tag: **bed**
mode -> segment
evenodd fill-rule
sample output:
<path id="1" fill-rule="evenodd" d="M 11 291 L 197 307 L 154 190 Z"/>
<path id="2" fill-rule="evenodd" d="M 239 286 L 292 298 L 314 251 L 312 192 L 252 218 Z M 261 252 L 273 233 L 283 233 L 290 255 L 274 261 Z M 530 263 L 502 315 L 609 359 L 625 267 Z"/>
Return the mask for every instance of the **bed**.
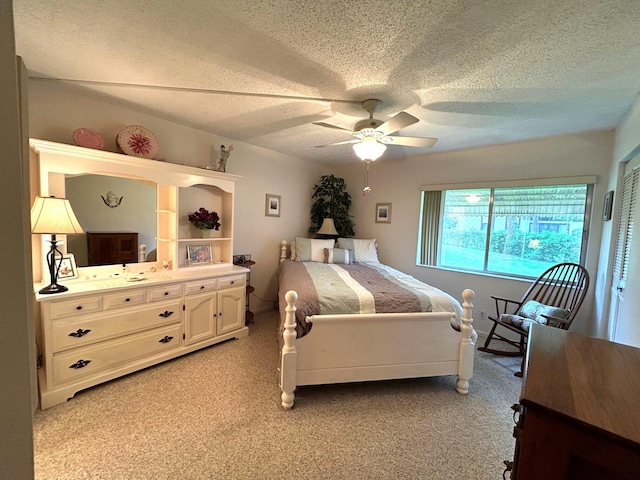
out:
<path id="1" fill-rule="evenodd" d="M 473 291 L 466 289 L 462 292 L 462 305 L 449 294 L 378 262 L 375 239 L 338 239 L 339 244 L 333 245 L 333 241 L 297 238 L 293 244 L 282 241 L 280 247 L 280 263 L 277 274 L 279 287 L 280 327 L 280 353 L 279 376 L 282 406 L 287 409 L 293 407 L 296 387 L 300 386 L 451 375 L 457 375 L 456 390 L 461 394 L 467 394 L 473 371 L 473 358 L 477 336 L 472 326 L 472 307 Z"/>

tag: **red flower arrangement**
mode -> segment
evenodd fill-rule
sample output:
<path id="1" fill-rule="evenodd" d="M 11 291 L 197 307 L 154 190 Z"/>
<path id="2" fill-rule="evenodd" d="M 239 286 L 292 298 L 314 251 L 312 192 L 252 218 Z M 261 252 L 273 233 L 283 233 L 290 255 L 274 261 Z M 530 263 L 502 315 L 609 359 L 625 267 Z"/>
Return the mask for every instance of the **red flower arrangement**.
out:
<path id="1" fill-rule="evenodd" d="M 219 221 L 220 219 L 219 215 L 215 211 L 211 212 L 207 211 L 203 206 L 200 209 L 193 213 L 188 215 L 188 220 L 199 229 L 203 230 L 210 229 L 219 230 L 221 225 Z"/>

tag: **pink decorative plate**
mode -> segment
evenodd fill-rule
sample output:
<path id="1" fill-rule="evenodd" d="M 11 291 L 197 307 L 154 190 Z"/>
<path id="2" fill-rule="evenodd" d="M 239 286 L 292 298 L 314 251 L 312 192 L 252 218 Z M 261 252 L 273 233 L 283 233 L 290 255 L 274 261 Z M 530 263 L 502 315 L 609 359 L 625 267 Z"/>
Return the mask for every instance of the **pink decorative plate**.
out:
<path id="1" fill-rule="evenodd" d="M 118 145 L 123 152 L 128 155 L 153 159 L 158 154 L 159 146 L 156 136 L 149 130 L 144 127 L 136 125 L 131 125 L 124 128 L 117 136 L 116 140 Z"/>
<path id="2" fill-rule="evenodd" d="M 98 133 L 94 131 L 87 128 L 78 128 L 73 133 L 73 140 L 76 145 L 82 147 L 102 150 L 104 147 L 104 140 L 102 136 Z"/>

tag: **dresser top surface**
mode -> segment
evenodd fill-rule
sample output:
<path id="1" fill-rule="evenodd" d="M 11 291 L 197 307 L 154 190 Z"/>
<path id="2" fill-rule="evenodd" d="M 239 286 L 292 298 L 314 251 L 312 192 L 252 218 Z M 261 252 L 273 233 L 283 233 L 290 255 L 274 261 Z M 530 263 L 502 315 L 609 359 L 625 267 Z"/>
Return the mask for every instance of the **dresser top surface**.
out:
<path id="1" fill-rule="evenodd" d="M 537 405 L 545 409 L 556 412 L 571 419 L 600 429 L 640 445 L 640 409 L 638 405 L 640 398 L 640 349 L 548 327 L 534 326 L 530 334 L 523 390 L 521 400 L 524 405 Z"/>
<path id="2" fill-rule="evenodd" d="M 105 293 L 138 287 L 148 287 L 156 285 L 227 276 L 237 274 L 245 274 L 249 272 L 248 268 L 227 264 L 219 266 L 209 267 L 203 266 L 173 270 L 163 270 L 155 272 L 126 273 L 109 275 L 85 280 L 81 279 L 71 280 L 63 283 L 70 289 L 68 291 L 51 295 L 36 293 L 36 300 L 40 302 L 67 299 L 75 296 L 100 293 Z M 36 292 L 47 284 L 35 284 L 34 287 Z"/>

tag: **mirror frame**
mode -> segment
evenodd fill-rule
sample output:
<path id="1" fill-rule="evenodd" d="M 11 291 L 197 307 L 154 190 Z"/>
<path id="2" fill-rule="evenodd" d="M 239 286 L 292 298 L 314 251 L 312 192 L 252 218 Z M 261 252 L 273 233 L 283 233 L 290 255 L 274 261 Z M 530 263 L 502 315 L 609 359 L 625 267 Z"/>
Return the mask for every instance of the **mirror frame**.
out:
<path id="1" fill-rule="evenodd" d="M 30 139 L 30 166 L 33 186 L 34 177 L 38 177 L 35 183 L 37 194 L 41 196 L 54 196 L 65 197 L 65 174 L 95 174 L 121 177 L 154 182 L 157 187 L 156 202 L 156 233 L 158 238 L 163 236 L 158 230 L 162 224 L 158 216 L 167 195 L 177 195 L 177 188 L 185 188 L 199 184 L 215 186 L 228 193 L 234 195 L 236 182 L 240 176 L 189 166 L 82 147 L 37 139 Z M 42 281 L 43 273 L 46 269 L 45 248 L 43 249 L 44 238 L 39 242 L 32 242 L 33 250 L 34 282 Z M 173 224 L 167 227 L 170 231 L 162 233 L 168 238 L 176 239 L 177 221 L 174 214 Z M 175 266 L 175 245 L 169 249 L 168 256 Z M 82 269 L 103 268 L 101 267 L 82 267 Z"/>

